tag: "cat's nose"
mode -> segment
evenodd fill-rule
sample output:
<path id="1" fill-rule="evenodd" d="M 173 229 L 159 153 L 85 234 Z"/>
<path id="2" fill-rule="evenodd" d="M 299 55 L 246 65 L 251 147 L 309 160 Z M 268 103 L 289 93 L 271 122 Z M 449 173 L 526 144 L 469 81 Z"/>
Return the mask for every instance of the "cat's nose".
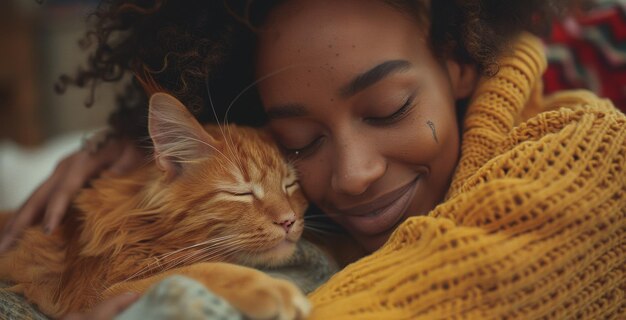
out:
<path id="1" fill-rule="evenodd" d="M 282 226 L 286 233 L 287 231 L 287 234 L 295 222 L 295 219 L 284 219 L 286 220 L 276 221 L 273 223 L 280 226 Z"/>

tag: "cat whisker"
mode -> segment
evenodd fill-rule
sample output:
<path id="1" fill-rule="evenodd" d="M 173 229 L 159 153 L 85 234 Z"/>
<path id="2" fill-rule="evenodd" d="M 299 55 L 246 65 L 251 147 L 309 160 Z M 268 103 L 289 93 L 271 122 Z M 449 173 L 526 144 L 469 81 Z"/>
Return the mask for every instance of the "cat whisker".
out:
<path id="1" fill-rule="evenodd" d="M 321 221 L 307 221 L 304 225 L 305 229 L 307 227 L 314 227 L 326 229 L 331 230 L 337 229 L 337 225 L 328 223 Z"/>
<path id="2" fill-rule="evenodd" d="M 199 252 L 203 254 L 196 255 L 192 260 L 187 263 L 192 264 L 199 262 L 206 262 L 214 260 L 215 258 L 219 256 L 221 261 L 225 261 L 238 251 L 237 247 L 230 246 L 225 248 L 225 250 L 218 252 L 213 251 L 209 252 Z"/>
<path id="3" fill-rule="evenodd" d="M 125 281 L 129 281 L 135 279 L 140 278 L 144 275 L 153 271 L 158 270 L 162 271 L 167 270 L 173 268 L 173 266 L 169 266 L 173 262 L 161 263 L 161 259 L 159 259 L 155 257 L 155 261 L 145 266 L 141 269 L 126 279 Z"/>
<path id="4" fill-rule="evenodd" d="M 308 226 L 329 227 L 336 227 L 336 225 L 328 223 L 321 221 L 308 221 L 305 223 L 305 227 Z"/>
<path id="5" fill-rule="evenodd" d="M 227 144 L 227 146 L 230 141 L 230 145 L 234 146 L 234 143 L 232 138 L 231 127 L 228 123 L 228 119 L 226 114 L 224 120 L 224 124 L 225 124 L 228 135 L 224 134 L 224 139 Z M 240 172 L 243 172 L 243 166 L 245 166 L 241 163 L 241 159 L 233 154 L 234 158 L 238 161 L 239 167 Z"/>
<path id="6" fill-rule="evenodd" d="M 193 160 L 182 160 L 185 159 L 193 159 L 193 156 L 189 156 L 189 150 L 188 150 L 179 144 L 175 145 L 169 144 L 166 153 L 171 157 L 175 159 L 174 161 L 181 163 L 185 163 L 194 162 L 201 159 Z M 219 150 L 213 146 L 202 140 L 186 136 L 180 136 L 177 138 L 185 140 L 193 141 L 204 145 L 215 151 L 234 166 L 234 163 L 225 155 Z M 161 134 L 154 134 L 152 138 L 157 138 L 162 135 L 166 135 L 167 133 Z"/>
<path id="7" fill-rule="evenodd" d="M 231 162 L 233 161 L 231 160 L 219 150 L 213 146 L 203 141 L 189 137 L 181 137 L 184 138 L 184 139 L 193 141 L 198 142 L 207 146 L 215 151 L 221 155 L 232 165 L 236 167 L 235 163 Z"/>
<path id="8" fill-rule="evenodd" d="M 307 220 L 312 219 L 316 219 L 320 218 L 329 217 L 325 214 L 318 214 L 314 215 L 304 215 L 303 219 L 306 221 Z"/>
<path id="9" fill-rule="evenodd" d="M 227 242 L 229 240 L 235 237 L 234 235 L 229 235 L 221 237 L 212 239 L 196 244 L 183 248 L 155 257 L 153 257 L 154 261 L 148 264 L 125 280 L 128 281 L 141 276 L 146 273 L 150 272 L 156 269 L 163 268 L 162 261 L 174 254 L 200 246 L 209 244 L 216 245 Z M 172 262 L 166 262 L 165 265 L 166 265 Z"/>
<path id="10" fill-rule="evenodd" d="M 346 232 L 345 230 L 340 227 L 335 225 L 321 224 L 313 224 L 309 223 L 304 226 L 303 231 L 306 233 L 320 234 L 327 235 L 332 235 L 345 234 Z"/>
<path id="11" fill-rule="evenodd" d="M 224 261 L 230 261 L 230 259 L 238 253 L 239 253 L 238 250 L 233 249 L 233 250 L 230 251 L 226 253 L 223 257 Z"/>
<path id="12" fill-rule="evenodd" d="M 277 70 L 266 75 L 256 80 L 252 83 L 243 89 L 231 102 L 226 110 L 225 115 L 225 119 L 228 119 L 228 114 L 230 110 L 236 101 L 248 90 L 256 85 L 262 81 L 267 79 L 286 70 L 296 66 L 297 65 L 290 65 Z"/>
<path id="13" fill-rule="evenodd" d="M 211 253 L 219 254 L 221 252 L 226 248 L 228 248 L 230 243 L 227 240 L 222 242 L 213 244 L 211 246 L 190 252 L 180 256 L 173 260 L 168 262 L 170 264 L 174 263 L 178 264 L 179 263 L 183 263 L 193 256 L 202 254 Z"/>
<path id="14" fill-rule="evenodd" d="M 162 269 L 166 267 L 170 268 L 179 266 L 180 265 L 185 264 L 185 262 L 197 255 L 205 251 L 207 251 L 203 249 L 200 249 L 202 250 L 190 252 L 180 256 L 171 261 L 168 261 L 166 265 L 161 268 Z M 219 251 L 221 248 L 215 245 L 211 247 L 214 251 Z"/>
<path id="15" fill-rule="evenodd" d="M 214 256 L 216 255 L 205 254 L 200 256 L 195 257 L 192 261 L 189 261 L 189 264 L 194 264 L 199 263 L 210 262 L 215 261 L 218 257 Z M 237 251 L 225 251 L 219 255 L 219 261 L 226 262 L 228 262 L 228 259 Z"/>
<path id="16" fill-rule="evenodd" d="M 304 215 L 303 219 L 306 221 L 312 219 L 326 218 L 333 217 L 342 217 L 345 215 L 339 214 L 327 214 L 323 213 L 325 214 L 310 214 Z"/>
<path id="17" fill-rule="evenodd" d="M 125 279 L 124 282 L 132 280 L 140 277 L 149 272 L 158 268 L 159 268 L 160 264 L 160 260 L 157 258 L 155 258 L 155 262 L 153 262 L 145 266 L 141 269 L 136 272 Z M 157 266 L 155 267 L 154 265 L 156 262 Z"/>
<path id="18" fill-rule="evenodd" d="M 209 81 L 207 77 L 206 84 L 207 92 L 209 100 L 210 105 L 216 121 L 219 130 L 226 144 L 227 149 L 230 154 L 234 160 L 238 162 L 239 170 L 242 170 L 242 165 L 234 151 L 234 145 L 232 139 L 228 139 L 225 133 L 224 128 L 227 124 L 227 120 L 226 115 L 222 124 L 220 126 L 220 121 L 215 109 L 211 94 Z M 230 130 L 228 130 L 229 134 L 230 136 Z"/>
<path id="19" fill-rule="evenodd" d="M 199 255 L 202 251 L 196 251 L 198 252 L 194 252 L 190 253 L 183 257 L 179 257 L 179 258 L 170 262 L 160 270 L 162 272 L 179 267 L 179 266 L 183 266 L 190 260 Z"/>
<path id="20" fill-rule="evenodd" d="M 224 121 L 225 125 L 228 125 L 228 115 L 235 102 L 247 91 L 262 81 L 271 77 L 286 70 L 295 66 L 296 65 L 290 65 L 270 73 L 254 81 L 249 85 L 240 91 L 240 92 L 231 102 L 228 106 L 225 112 L 224 117 Z M 232 136 L 229 125 L 226 128 L 231 141 L 232 143 Z"/>
<path id="21" fill-rule="evenodd" d="M 229 257 L 233 255 L 237 252 L 239 251 L 239 247 L 236 245 L 231 245 L 227 247 L 222 252 L 218 252 L 208 253 L 203 256 L 201 261 L 212 260 L 218 255 L 222 258 L 220 260 L 224 261 L 225 260 Z"/>
<path id="22" fill-rule="evenodd" d="M 243 165 L 240 158 L 235 155 L 234 150 L 234 143 L 232 137 L 231 126 L 229 126 L 228 115 L 235 102 L 245 93 L 260 82 L 266 79 L 295 66 L 296 65 L 290 65 L 268 74 L 254 81 L 239 92 L 225 110 L 223 121 L 221 126 L 218 116 L 213 103 L 208 78 L 205 83 L 210 104 L 219 129 L 226 144 L 228 152 L 233 156 L 233 160 L 238 163 L 238 169 L 243 173 Z"/>
<path id="23" fill-rule="evenodd" d="M 243 169 L 244 165 L 239 157 L 236 156 L 234 150 L 234 142 L 232 138 L 231 127 L 228 120 L 227 112 L 226 112 L 223 123 L 225 128 L 225 133 L 223 130 L 222 133 L 223 137 L 226 144 L 231 146 L 233 158 L 238 162 L 240 172 L 241 172 L 245 171 Z"/>
<path id="24" fill-rule="evenodd" d="M 325 230 L 318 228 L 310 226 L 305 226 L 304 228 L 305 230 L 309 230 L 316 233 L 329 234 L 333 234 L 333 232 L 329 230 Z"/>
<path id="25" fill-rule="evenodd" d="M 201 250 L 193 252 L 185 256 L 180 257 L 179 259 L 173 267 L 183 264 L 187 262 L 195 256 L 204 255 L 202 256 L 210 255 L 211 257 L 218 256 L 223 256 L 224 252 L 226 252 L 229 250 L 225 250 L 233 247 L 233 242 L 227 241 L 235 236 L 231 236 L 218 243 L 213 243 L 210 247 L 206 248 L 202 248 Z"/>
<path id="26" fill-rule="evenodd" d="M 172 255 L 182 251 L 200 246 L 208 244 L 214 242 L 220 242 L 231 238 L 235 238 L 235 236 L 233 235 L 225 235 L 225 236 L 213 238 L 206 241 L 191 245 L 187 247 L 181 248 L 163 255 L 161 258 L 166 258 Z"/>
<path id="27" fill-rule="evenodd" d="M 210 254 L 216 256 L 221 256 L 221 255 L 228 246 L 226 245 L 222 245 L 222 246 L 215 248 L 217 247 L 213 247 L 209 248 L 212 250 L 201 250 L 194 252 L 191 253 L 184 257 L 180 257 L 179 261 L 175 261 L 175 264 L 171 267 L 173 268 L 182 265 L 186 264 L 188 261 L 193 259 L 193 258 L 198 256 Z"/>
<path id="28" fill-rule="evenodd" d="M 212 98 L 209 81 L 207 76 L 205 83 L 206 88 L 211 109 L 216 121 L 216 123 L 220 131 L 224 135 L 223 129 L 221 125 L 220 126 L 220 121 L 215 109 L 215 107 Z"/>

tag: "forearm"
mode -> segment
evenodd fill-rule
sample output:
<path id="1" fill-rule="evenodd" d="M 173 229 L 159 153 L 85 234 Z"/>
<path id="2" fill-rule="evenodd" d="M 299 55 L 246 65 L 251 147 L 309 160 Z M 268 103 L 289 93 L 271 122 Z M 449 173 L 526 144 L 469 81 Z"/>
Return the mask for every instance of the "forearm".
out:
<path id="1" fill-rule="evenodd" d="M 455 178 L 451 186 L 449 196 L 455 194 L 468 177 L 495 155 L 501 153 L 501 143 L 510 133 L 513 128 L 520 123 L 525 110 L 539 108 L 541 93 L 536 91 L 541 89 L 541 75 L 547 66 L 540 40 L 529 35 L 523 35 L 514 48 L 512 52 L 499 61 L 497 74 L 490 76 L 484 76 L 473 97 L 464 120 L 463 127 L 461 154 Z"/>

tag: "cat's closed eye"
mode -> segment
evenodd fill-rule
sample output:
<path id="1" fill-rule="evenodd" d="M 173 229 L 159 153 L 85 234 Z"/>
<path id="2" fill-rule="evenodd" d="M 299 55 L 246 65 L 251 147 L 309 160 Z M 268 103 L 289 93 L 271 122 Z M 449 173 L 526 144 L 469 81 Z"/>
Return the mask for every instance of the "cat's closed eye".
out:
<path id="1" fill-rule="evenodd" d="M 232 195 L 235 196 L 254 196 L 253 192 L 249 192 L 237 193 L 232 193 L 228 192 Z"/>
<path id="2" fill-rule="evenodd" d="M 288 183 L 284 186 L 284 191 L 289 194 L 291 194 L 295 189 L 296 191 L 298 186 L 299 186 L 298 182 L 300 181 L 296 180 L 293 180 L 292 182 Z"/>
<path id="3" fill-rule="evenodd" d="M 229 190 L 216 190 L 216 197 L 213 199 L 221 199 L 227 201 L 233 201 L 247 203 L 251 203 L 258 197 L 251 191 L 243 190 L 239 191 Z"/>

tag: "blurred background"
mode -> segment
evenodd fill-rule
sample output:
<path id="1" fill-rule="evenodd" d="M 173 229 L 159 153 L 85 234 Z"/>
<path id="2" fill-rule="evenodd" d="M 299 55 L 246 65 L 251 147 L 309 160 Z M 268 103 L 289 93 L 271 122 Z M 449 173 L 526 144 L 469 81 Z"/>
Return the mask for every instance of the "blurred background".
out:
<path id="1" fill-rule="evenodd" d="M 35 0 L 0 0 L 0 209 L 16 208 L 41 180 L 50 173 L 61 157 L 79 147 L 82 137 L 88 133 L 106 125 L 107 116 L 114 107 L 113 98 L 117 88 L 111 85 L 102 85 L 96 91 L 95 104 L 87 109 L 83 103 L 89 98 L 89 90 L 70 87 L 63 96 L 54 92 L 54 85 L 62 73 L 73 74 L 77 67 L 85 63 L 87 54 L 79 48 L 78 42 L 85 33 L 89 16 L 99 1 L 87 0 L 47 0 L 41 3 Z"/>
<path id="2" fill-rule="evenodd" d="M 98 4 L 98 0 L 0 0 L 0 210 L 17 208 L 43 179 L 49 175 L 58 161 L 66 154 L 78 148 L 86 134 L 106 126 L 107 116 L 114 107 L 114 94 L 122 87 L 102 83 L 96 91 L 94 106 L 85 108 L 85 102 L 89 97 L 89 89 L 70 88 L 63 96 L 54 92 L 54 85 L 62 73 L 71 74 L 86 61 L 87 52 L 83 52 L 77 44 L 86 32 L 89 14 Z M 591 11 L 566 18 L 553 24 L 545 38 L 549 67 L 544 77 L 546 93 L 570 88 L 586 88 L 613 100 L 619 108 L 626 111 L 626 0 L 599 0 Z"/>

